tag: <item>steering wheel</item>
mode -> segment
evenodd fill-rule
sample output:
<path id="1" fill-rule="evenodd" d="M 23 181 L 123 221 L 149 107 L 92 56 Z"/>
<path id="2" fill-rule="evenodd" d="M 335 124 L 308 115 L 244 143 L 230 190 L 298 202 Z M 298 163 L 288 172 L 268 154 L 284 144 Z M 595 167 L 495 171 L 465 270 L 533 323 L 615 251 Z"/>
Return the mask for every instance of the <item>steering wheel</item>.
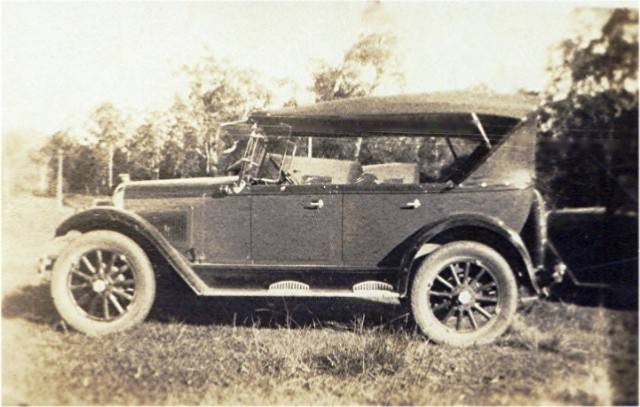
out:
<path id="1" fill-rule="evenodd" d="M 236 161 L 228 166 L 227 165 L 226 172 L 236 171 L 241 169 L 240 168 L 242 164 L 242 159 L 240 159 Z"/>
<path id="2" fill-rule="evenodd" d="M 270 161 L 274 164 L 275 167 L 279 169 L 280 175 L 281 173 L 283 177 L 286 182 L 290 184 L 296 184 L 296 183 L 293 179 L 289 173 L 281 169 L 281 164 L 283 163 L 278 163 L 271 154 L 268 157 Z"/>

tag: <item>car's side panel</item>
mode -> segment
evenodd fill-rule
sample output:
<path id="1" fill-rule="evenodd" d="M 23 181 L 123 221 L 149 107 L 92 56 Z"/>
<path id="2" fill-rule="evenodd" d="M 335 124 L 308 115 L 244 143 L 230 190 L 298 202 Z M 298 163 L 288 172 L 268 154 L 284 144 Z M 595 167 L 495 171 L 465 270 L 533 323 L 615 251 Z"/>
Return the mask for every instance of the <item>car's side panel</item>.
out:
<path id="1" fill-rule="evenodd" d="M 408 240 L 412 235 L 425 226 L 434 225 L 459 214 L 486 216 L 499 219 L 511 229 L 518 231 L 522 228 L 530 209 L 532 190 L 513 190 L 496 190 L 450 191 L 446 193 L 415 193 L 403 194 L 361 193 L 344 195 L 343 210 L 343 254 L 344 264 L 349 266 L 374 267 L 382 265 L 392 266 L 397 264 L 387 264 L 388 256 L 400 244 Z M 416 200 L 420 203 L 418 208 L 410 208 Z"/>
<path id="2" fill-rule="evenodd" d="M 196 240 L 197 254 L 200 261 L 206 262 L 228 264 L 249 264 L 251 260 L 251 197 L 244 195 L 222 195 L 211 197 L 204 197 L 204 203 L 197 219 L 196 230 Z"/>
<path id="3" fill-rule="evenodd" d="M 401 268 L 396 286 L 401 296 L 406 296 L 408 288 L 410 273 L 416 260 L 416 256 L 422 246 L 443 233 L 458 228 L 468 228 L 495 233 L 503 243 L 505 249 L 515 250 L 516 260 L 521 262 L 522 271 L 526 273 L 526 277 L 536 293 L 540 293 L 540 289 L 535 275 L 536 271 L 529 253 L 519 234 L 498 218 L 484 215 L 461 214 L 449 217 L 435 224 L 425 226 L 411 237 L 403 247 L 403 253 L 401 263 Z M 468 236 L 466 240 L 473 240 L 473 236 Z"/>
<path id="4" fill-rule="evenodd" d="M 339 287 L 343 284 L 352 284 L 360 279 L 359 274 L 363 280 L 373 279 L 392 282 L 388 279 L 396 276 L 398 282 L 394 285 L 401 295 L 406 294 L 407 273 L 411 268 L 411 257 L 421 244 L 449 228 L 460 226 L 476 226 L 486 228 L 502 235 L 511 242 L 521 255 L 527 271 L 536 289 L 534 271 L 531 260 L 518 234 L 499 219 L 486 216 L 465 214 L 448 218 L 438 224 L 425 226 L 411 236 L 406 243 L 403 261 L 399 264 L 400 274 L 395 273 L 396 268 L 370 267 L 332 267 L 332 263 L 327 264 L 327 269 L 321 269 L 318 265 L 300 268 L 298 260 L 288 268 L 284 265 L 276 266 L 276 262 L 259 270 L 259 265 L 247 265 L 244 269 L 256 272 L 263 270 L 267 275 L 261 281 L 260 289 L 264 289 L 271 283 L 282 278 L 308 280 L 301 272 L 308 269 L 312 276 L 309 282 L 319 286 Z M 135 213 L 110 207 L 102 207 L 85 211 L 74 215 L 61 224 L 56 231 L 56 236 L 62 236 L 74 230 L 84 233 L 96 229 L 113 230 L 130 237 L 145 249 L 154 250 L 163 257 L 192 288 L 198 295 L 215 295 L 210 290 L 219 284 L 230 285 L 239 284 L 240 289 L 243 285 L 242 281 L 246 274 L 234 275 L 243 270 L 242 266 L 207 265 L 195 272 L 184 256 L 148 221 Z M 336 278 L 335 273 L 344 274 L 346 279 Z M 335 270 L 333 276 L 325 270 Z M 227 278 L 219 272 L 227 271 Z M 333 194 L 332 198 L 339 198 Z"/>
<path id="5" fill-rule="evenodd" d="M 123 234 L 131 238 L 144 249 L 157 251 L 197 294 L 202 295 L 208 288 L 194 272 L 187 260 L 153 225 L 136 213 L 110 207 L 102 207 L 100 208 L 93 208 L 76 214 L 65 220 L 56 230 L 56 236 L 63 236 L 74 230 L 84 233 L 94 230 L 112 230 Z"/>
<path id="6" fill-rule="evenodd" d="M 151 224 L 180 252 L 184 254 L 193 247 L 194 243 L 194 228 L 193 228 L 195 217 L 201 205 L 202 198 L 196 197 L 185 197 L 169 199 L 165 198 L 151 199 L 131 199 L 127 201 L 127 210 L 135 213 L 147 220 Z"/>
<path id="7" fill-rule="evenodd" d="M 251 200 L 249 196 L 241 195 L 231 195 L 223 192 L 220 188 L 233 182 L 237 177 L 220 177 L 218 178 L 200 178 L 184 180 L 162 180 L 126 185 L 125 189 L 127 209 L 137 213 L 149 221 L 183 254 L 190 260 L 197 263 L 246 264 L 250 262 L 250 210 Z"/>
<path id="8" fill-rule="evenodd" d="M 254 187 L 255 193 L 251 194 L 252 201 L 251 222 L 252 257 L 254 264 L 325 264 L 338 265 L 342 263 L 341 225 L 342 219 L 342 203 L 340 195 L 329 193 L 309 193 L 302 191 L 297 191 L 296 187 L 289 187 L 284 191 L 277 187 L 267 186 L 263 188 Z"/>

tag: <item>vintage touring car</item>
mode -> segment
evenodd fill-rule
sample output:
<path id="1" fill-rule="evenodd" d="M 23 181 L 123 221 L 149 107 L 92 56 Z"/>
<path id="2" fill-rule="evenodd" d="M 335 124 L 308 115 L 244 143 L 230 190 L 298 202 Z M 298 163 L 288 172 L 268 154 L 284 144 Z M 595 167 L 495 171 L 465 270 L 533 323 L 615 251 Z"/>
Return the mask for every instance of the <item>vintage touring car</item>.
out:
<path id="1" fill-rule="evenodd" d="M 55 230 L 61 251 L 50 255 L 46 263 L 51 270 L 51 293 L 60 316 L 73 328 L 93 336 L 124 330 L 144 320 L 153 305 L 157 279 L 163 278 L 162 270 L 175 271 L 198 296 L 279 296 L 397 298 L 407 306 L 420 329 L 434 342 L 463 346 L 491 342 L 506 330 L 515 312 L 519 298 L 541 295 L 553 276 L 546 250 L 546 218 L 543 199 L 533 186 L 536 124 L 531 112 L 534 106 L 525 98 L 504 96 L 478 97 L 460 92 L 351 99 L 282 110 L 254 112 L 242 121 L 221 126 L 225 138 L 243 141 L 244 152 L 223 177 L 124 182 L 115 189 L 112 206 L 95 207 L 69 217 Z"/>

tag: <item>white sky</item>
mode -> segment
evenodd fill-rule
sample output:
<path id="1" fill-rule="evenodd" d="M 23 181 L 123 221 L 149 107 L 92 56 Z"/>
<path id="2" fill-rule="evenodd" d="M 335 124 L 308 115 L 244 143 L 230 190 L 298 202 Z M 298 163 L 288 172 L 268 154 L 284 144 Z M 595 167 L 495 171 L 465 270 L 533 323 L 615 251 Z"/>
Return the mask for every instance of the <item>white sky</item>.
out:
<path id="1" fill-rule="evenodd" d="M 317 59 L 336 64 L 366 26 L 362 14 L 368 3 L 79 3 L 2 3 L 2 129 L 29 128 L 48 134 L 63 128 L 82 125 L 91 110 L 104 101 L 110 101 L 122 109 L 138 112 L 169 107 L 175 93 L 184 86 L 176 74 L 182 64 L 195 62 L 209 50 L 215 56 L 228 58 L 233 64 L 254 69 L 269 77 L 292 79 L 305 88 L 311 83 L 310 74 Z M 572 28 L 570 16 L 575 3 L 383 3 L 384 21 L 398 36 L 398 52 L 406 80 L 406 93 L 461 88 L 484 82 L 496 91 L 513 91 L 519 88 L 540 89 L 544 86 L 548 47 L 569 36 Z"/>

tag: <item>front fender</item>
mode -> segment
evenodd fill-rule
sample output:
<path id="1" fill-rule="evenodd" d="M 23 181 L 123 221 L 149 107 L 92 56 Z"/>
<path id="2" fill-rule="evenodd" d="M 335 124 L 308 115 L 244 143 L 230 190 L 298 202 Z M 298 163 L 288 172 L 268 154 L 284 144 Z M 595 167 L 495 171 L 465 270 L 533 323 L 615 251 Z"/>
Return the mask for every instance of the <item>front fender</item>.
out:
<path id="1" fill-rule="evenodd" d="M 133 239 L 145 250 L 153 249 L 162 256 L 170 265 L 198 295 L 202 294 L 207 286 L 199 279 L 184 256 L 170 244 L 167 240 L 153 225 L 136 213 L 112 207 L 98 207 L 86 210 L 73 215 L 61 223 L 55 231 L 56 237 L 67 235 L 70 231 L 77 231 L 84 233 L 94 230 L 112 230 L 123 234 Z"/>
<path id="2" fill-rule="evenodd" d="M 439 223 L 426 226 L 412 236 L 408 245 L 409 249 L 405 251 L 402 261 L 401 273 L 398 286 L 399 287 L 401 296 L 407 296 L 411 270 L 413 270 L 415 260 L 420 249 L 424 245 L 433 242 L 443 233 L 460 227 L 470 228 L 492 232 L 497 235 L 515 251 L 524 266 L 527 276 L 529 282 L 536 293 L 540 293 L 540 288 L 536 280 L 535 275 L 536 270 L 534 266 L 529 252 L 520 235 L 501 220 L 497 218 L 485 215 L 477 214 L 461 214 L 450 217 Z M 464 238 L 470 240 L 474 240 L 472 235 Z"/>

